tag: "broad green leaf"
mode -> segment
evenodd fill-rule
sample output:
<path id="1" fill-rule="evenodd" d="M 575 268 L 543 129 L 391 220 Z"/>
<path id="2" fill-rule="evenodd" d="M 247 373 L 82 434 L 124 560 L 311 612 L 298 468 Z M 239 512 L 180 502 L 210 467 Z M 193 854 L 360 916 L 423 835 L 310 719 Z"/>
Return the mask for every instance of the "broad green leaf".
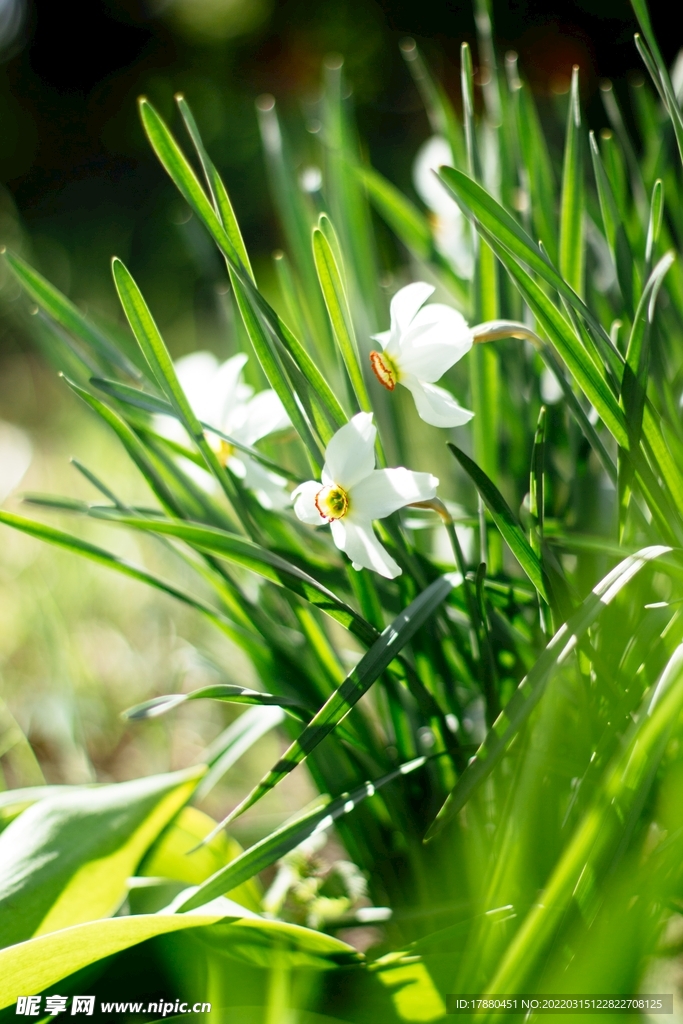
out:
<path id="1" fill-rule="evenodd" d="M 527 540 L 522 529 L 503 497 L 490 479 L 478 465 L 453 444 L 449 442 L 448 446 L 459 463 L 474 483 L 501 534 L 520 565 L 543 599 L 548 603 L 549 599 L 547 584 L 540 561 Z"/>
<path id="2" fill-rule="evenodd" d="M 573 67 L 566 133 L 560 217 L 559 265 L 561 274 L 576 294 L 583 295 L 584 257 L 584 195 L 580 105 L 579 96 L 579 67 Z"/>
<path id="3" fill-rule="evenodd" d="M 211 527 L 198 524 L 166 519 L 140 519 L 120 514 L 114 510 L 102 509 L 92 510 L 105 518 L 139 530 L 165 536 L 175 537 L 198 549 L 248 568 L 267 579 L 297 593 L 340 622 L 365 643 L 373 643 L 377 633 L 347 605 L 311 576 L 280 556 L 238 535 Z"/>
<path id="4" fill-rule="evenodd" d="M 77 338 L 104 359 L 106 363 L 117 367 L 129 376 L 139 380 L 141 373 L 102 331 L 94 325 L 80 312 L 76 306 L 19 256 L 6 250 L 3 257 L 13 274 L 33 301 L 68 332 Z"/>
<path id="5" fill-rule="evenodd" d="M 488 733 L 476 754 L 457 782 L 427 834 L 427 838 L 432 838 L 465 804 L 473 791 L 490 773 L 503 756 L 508 745 L 526 721 L 544 693 L 547 684 L 556 667 L 563 662 L 577 646 L 589 628 L 623 588 L 644 566 L 670 552 L 672 548 L 661 546 L 652 546 L 624 559 L 597 584 L 575 613 L 560 627 L 530 671 L 524 678 Z"/>
<path id="6" fill-rule="evenodd" d="M 0 836 L 0 945 L 7 946 L 35 935 L 50 932 L 114 913 L 126 893 L 126 881 L 160 832 L 190 798 L 206 767 L 201 766 L 184 772 L 150 777 L 114 785 L 73 788 L 39 800 L 11 823 Z"/>
<path id="7" fill-rule="evenodd" d="M 419 757 L 373 782 L 367 782 L 350 793 L 346 793 L 305 814 L 291 823 L 286 824 L 257 843 L 201 885 L 197 890 L 175 906 L 176 913 L 182 914 L 204 905 L 218 896 L 237 887 L 271 865 L 312 835 L 325 831 L 340 817 L 350 812 L 360 803 L 388 783 L 406 775 L 421 767 L 428 761 L 428 757 Z"/>
<path id="8" fill-rule="evenodd" d="M 203 915 L 147 915 L 118 917 L 77 925 L 14 945 L 0 951 L 0 1007 L 4 1008 L 16 1003 L 19 996 L 42 991 L 89 965 L 157 936 L 189 928 L 205 927 L 221 920 L 226 913 L 224 909 L 216 913 L 207 913 Z M 238 917 L 242 908 L 230 904 L 229 916 Z"/>
<path id="9" fill-rule="evenodd" d="M 36 538 L 83 556 L 93 561 L 153 587 L 177 599 L 196 610 L 209 619 L 236 642 L 241 643 L 244 632 L 239 625 L 232 622 L 211 606 L 179 589 L 169 582 L 146 571 L 99 547 L 72 535 L 40 523 L 0 510 L 0 522 Z M 259 642 L 259 638 L 254 634 L 247 634 L 250 642 Z"/>
<path id="10" fill-rule="evenodd" d="M 233 838 L 221 832 L 208 843 L 203 842 L 206 836 L 213 831 L 216 821 L 195 807 L 185 806 L 161 834 L 147 853 L 138 870 L 139 876 L 171 879 L 189 885 L 199 885 L 244 852 L 239 843 Z M 261 910 L 260 900 L 261 892 L 256 880 L 252 879 L 227 894 L 230 899 L 257 913 Z"/>
<path id="11" fill-rule="evenodd" d="M 128 709 L 123 713 L 126 718 L 133 720 L 153 718 L 163 714 L 190 700 L 210 699 L 245 705 L 276 706 L 282 707 L 296 718 L 307 721 L 312 717 L 312 712 L 299 702 L 287 697 L 262 692 L 232 684 L 214 684 L 185 693 L 158 696 Z"/>
<path id="12" fill-rule="evenodd" d="M 0 793 L 0 830 L 4 828 L 30 806 L 46 797 L 55 795 L 61 791 L 66 791 L 69 787 L 44 785 L 10 790 Z"/>
<path id="13" fill-rule="evenodd" d="M 13 946 L 0 952 L 0 1009 L 15 1004 L 19 995 L 40 992 L 93 963 L 158 936 L 191 928 L 206 929 L 220 922 L 226 923 L 220 934 L 220 942 L 224 953 L 264 967 L 277 949 L 290 965 L 322 970 L 358 962 L 361 956 L 353 948 L 330 936 L 295 925 L 263 920 L 230 900 L 220 900 L 215 909 L 209 906 L 203 914 L 160 914 L 120 917 L 78 925 Z M 231 919 L 236 923 L 235 931 L 230 931 L 227 922 Z"/>
<path id="14" fill-rule="evenodd" d="M 359 408 L 363 411 L 371 411 L 371 405 L 360 364 L 359 351 L 340 269 L 331 245 L 322 230 L 315 228 L 312 235 L 312 244 L 316 270 L 335 338 L 343 359 Z"/>
<path id="15" fill-rule="evenodd" d="M 270 971 L 275 963 L 284 970 L 326 971 L 361 965 L 364 958 L 355 948 L 324 932 L 311 929 L 277 920 L 268 920 L 246 912 L 241 919 L 231 922 L 224 920 L 196 935 L 204 946 L 211 947 L 217 954 Z M 221 898 L 216 904 L 234 906 L 230 900 Z M 194 916 L 175 914 L 176 919 Z"/>
<path id="16" fill-rule="evenodd" d="M 317 745 L 343 721 L 346 716 L 450 593 L 452 587 L 461 581 L 460 574 L 447 574 L 434 581 L 387 627 L 343 682 L 332 694 L 311 720 L 301 734 L 289 747 L 274 767 L 226 819 L 224 824 L 243 813 L 272 789 L 306 758 Z"/>

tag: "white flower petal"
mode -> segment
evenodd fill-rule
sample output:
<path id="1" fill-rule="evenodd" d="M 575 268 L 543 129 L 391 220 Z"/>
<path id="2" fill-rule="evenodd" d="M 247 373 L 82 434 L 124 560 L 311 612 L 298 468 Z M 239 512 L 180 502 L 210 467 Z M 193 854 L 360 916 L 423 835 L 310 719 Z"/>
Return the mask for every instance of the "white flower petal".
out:
<path id="1" fill-rule="evenodd" d="M 161 414 L 154 414 L 153 419 L 153 424 L 154 430 L 164 437 L 183 445 L 192 448 L 192 442 L 189 436 L 180 422 L 173 417 Z"/>
<path id="2" fill-rule="evenodd" d="M 175 362 L 174 367 L 181 386 L 189 402 L 196 414 L 202 418 L 206 418 L 206 398 L 218 368 L 218 360 L 213 353 L 206 351 L 198 351 L 185 356 Z"/>
<path id="3" fill-rule="evenodd" d="M 405 334 L 417 312 L 435 290 L 434 286 L 423 282 L 414 282 L 399 290 L 392 299 L 390 304 L 391 322 L 391 332 L 392 336 Z"/>
<path id="4" fill-rule="evenodd" d="M 458 210 L 457 205 L 442 185 L 435 172 L 443 165 L 453 166 L 452 152 L 446 139 L 440 136 L 433 136 L 424 143 L 417 153 L 413 167 L 413 180 L 416 190 L 427 207 L 440 217 L 451 215 L 454 207 Z"/>
<path id="5" fill-rule="evenodd" d="M 402 338 L 396 360 L 400 372 L 414 375 L 421 380 L 432 383 L 437 380 L 472 347 L 473 341 L 472 333 L 461 313 L 445 304 L 433 303 L 420 309 Z"/>
<path id="6" fill-rule="evenodd" d="M 268 509 L 282 509 L 291 504 L 290 494 L 285 490 L 286 479 L 263 466 L 254 459 L 242 454 L 238 457 L 232 457 L 229 461 L 229 467 L 233 471 L 238 464 L 241 470 L 237 475 L 241 476 L 245 486 L 254 493 L 262 506 Z"/>
<path id="7" fill-rule="evenodd" d="M 227 433 L 244 419 L 243 405 L 253 393 L 253 389 L 242 383 L 242 371 L 249 358 L 243 353 L 239 353 L 222 363 L 218 368 L 211 383 L 211 387 L 206 397 L 206 414 L 199 416 Z M 211 417 L 209 420 L 209 409 Z"/>
<path id="8" fill-rule="evenodd" d="M 326 521 L 320 514 L 315 504 L 315 498 L 321 487 L 321 483 L 311 480 L 301 484 L 292 492 L 291 497 L 294 507 L 294 512 L 301 521 L 310 525 L 323 525 Z"/>
<path id="9" fill-rule="evenodd" d="M 335 484 L 348 491 L 359 481 L 372 472 L 375 466 L 374 446 L 376 435 L 376 429 L 372 422 L 372 413 L 358 413 L 334 434 L 327 446 L 325 454 L 325 464 L 322 471 L 322 482 L 327 485 Z"/>
<path id="10" fill-rule="evenodd" d="M 400 508 L 417 501 L 424 501 L 435 497 L 439 479 L 428 473 L 414 472 L 402 467 L 374 471 L 355 486 L 349 495 L 351 517 L 360 516 L 370 520 L 384 518 Z"/>
<path id="11" fill-rule="evenodd" d="M 7 496 L 20 484 L 30 464 L 32 457 L 32 446 L 26 433 L 13 425 L 0 421 L 0 501 L 4 501 Z"/>
<path id="12" fill-rule="evenodd" d="M 379 342 L 383 349 L 385 349 L 389 343 L 391 338 L 391 330 L 386 330 L 388 331 L 381 332 L 371 335 L 372 339 Z"/>
<path id="13" fill-rule="evenodd" d="M 468 422 L 473 417 L 474 413 L 461 407 L 450 392 L 433 384 L 424 382 L 412 376 L 402 378 L 401 383 L 410 390 L 413 395 L 418 413 L 425 422 L 440 427 L 451 427 L 460 426 Z"/>
<path id="14" fill-rule="evenodd" d="M 290 425 L 290 420 L 278 395 L 273 390 L 269 389 L 258 393 L 247 402 L 244 408 L 244 418 L 242 424 L 235 430 L 231 436 L 245 444 L 252 445 L 260 439 L 276 431 L 281 430 Z"/>
<path id="15" fill-rule="evenodd" d="M 348 516 L 330 523 L 333 538 L 336 546 L 347 554 L 355 568 L 366 568 L 374 571 L 387 578 L 391 579 L 401 574 L 401 569 L 376 538 L 370 521 L 356 520 Z"/>

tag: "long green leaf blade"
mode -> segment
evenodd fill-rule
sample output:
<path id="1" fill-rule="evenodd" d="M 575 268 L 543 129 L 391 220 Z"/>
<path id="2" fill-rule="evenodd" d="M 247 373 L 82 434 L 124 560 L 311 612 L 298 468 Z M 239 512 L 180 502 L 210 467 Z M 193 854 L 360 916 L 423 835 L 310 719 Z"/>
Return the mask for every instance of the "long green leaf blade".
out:
<path id="1" fill-rule="evenodd" d="M 542 598 L 548 603 L 549 599 L 547 584 L 539 558 L 527 540 L 521 527 L 503 497 L 490 479 L 478 465 L 453 444 L 449 442 L 448 446 L 456 459 L 474 483 L 501 534 L 520 565 Z"/>
<path id="2" fill-rule="evenodd" d="M 584 198 L 582 149 L 580 132 L 581 126 L 581 117 L 579 97 L 579 66 L 573 66 L 566 135 L 560 218 L 560 273 L 578 295 L 583 295 L 584 257 Z"/>
<path id="3" fill-rule="evenodd" d="M 90 347 L 108 363 L 117 367 L 134 379 L 140 379 L 140 372 L 101 331 L 86 318 L 71 301 L 20 257 L 9 251 L 4 251 L 4 259 L 15 277 L 32 300 L 63 328 Z"/>
<path id="4" fill-rule="evenodd" d="M 489 731 L 474 757 L 458 781 L 427 834 L 427 839 L 433 838 L 449 820 L 455 816 L 468 800 L 473 791 L 490 773 L 502 757 L 510 741 L 518 732 L 542 696 L 553 671 L 577 646 L 588 629 L 628 582 L 648 563 L 669 553 L 673 549 L 663 546 L 652 546 L 626 558 L 600 581 L 569 620 L 560 627 L 530 671 L 525 677 Z"/>
<path id="5" fill-rule="evenodd" d="M 185 901 L 176 907 L 176 913 L 185 913 L 202 906 L 214 898 L 232 890 L 275 862 L 310 836 L 326 830 L 341 816 L 351 812 L 358 804 L 388 783 L 422 767 L 427 761 L 427 757 L 420 757 L 403 765 L 374 782 L 367 782 L 350 793 L 343 794 L 319 809 L 314 810 L 271 834 L 247 850 L 223 869 L 207 880 Z"/>
<path id="6" fill-rule="evenodd" d="M 312 717 L 312 711 L 308 710 L 299 701 L 283 696 L 265 693 L 233 684 L 212 684 L 186 693 L 162 695 L 127 709 L 123 714 L 126 719 L 139 720 L 158 717 L 188 701 L 203 699 L 209 699 L 244 705 L 273 706 L 282 707 L 298 718 L 307 721 Z"/>
<path id="7" fill-rule="evenodd" d="M 357 342 L 340 269 L 331 246 L 322 230 L 315 228 L 312 234 L 312 244 L 316 270 L 335 338 L 344 362 L 358 406 L 363 411 L 371 411 L 371 406 L 361 368 Z"/>
<path id="8" fill-rule="evenodd" d="M 458 574 L 448 574 L 437 579 L 410 604 L 383 632 L 357 665 L 316 714 L 298 739 L 294 741 L 275 766 L 227 818 L 222 824 L 232 820 L 252 806 L 300 764 L 321 741 L 340 724 L 355 705 L 448 595 L 453 587 L 461 578 Z"/>
<path id="9" fill-rule="evenodd" d="M 167 519 L 140 519 L 120 514 L 115 510 L 100 508 L 92 512 L 102 517 L 145 532 L 177 538 L 198 549 L 248 568 L 265 578 L 298 594 L 337 620 L 366 644 L 372 644 L 377 639 L 377 632 L 347 605 L 311 576 L 279 555 L 264 548 L 242 536 L 199 524 Z"/>

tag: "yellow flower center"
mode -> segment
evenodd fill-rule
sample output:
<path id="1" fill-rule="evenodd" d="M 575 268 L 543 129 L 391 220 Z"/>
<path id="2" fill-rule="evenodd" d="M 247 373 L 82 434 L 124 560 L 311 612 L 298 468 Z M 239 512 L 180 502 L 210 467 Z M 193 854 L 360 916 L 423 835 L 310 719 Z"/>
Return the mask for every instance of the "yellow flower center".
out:
<path id="1" fill-rule="evenodd" d="M 315 497 L 315 505 L 321 517 L 328 522 L 340 519 L 347 513 L 349 506 L 349 498 L 347 492 L 342 488 L 337 485 L 323 486 Z"/>
<path id="2" fill-rule="evenodd" d="M 398 372 L 396 366 L 386 353 L 373 350 L 370 354 L 370 360 L 372 369 L 379 382 L 388 390 L 393 391 L 398 380 Z"/>
<path id="3" fill-rule="evenodd" d="M 217 454 L 222 466 L 225 466 L 236 450 L 233 445 L 221 438 L 218 441 L 217 450 Z"/>

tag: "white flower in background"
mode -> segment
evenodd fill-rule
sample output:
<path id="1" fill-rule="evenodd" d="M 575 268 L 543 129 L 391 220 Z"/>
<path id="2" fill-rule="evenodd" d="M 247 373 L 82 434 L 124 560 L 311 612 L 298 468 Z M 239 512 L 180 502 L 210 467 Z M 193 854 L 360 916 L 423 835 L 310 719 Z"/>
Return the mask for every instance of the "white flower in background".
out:
<path id="1" fill-rule="evenodd" d="M 8 423 L 0 421 L 0 502 L 4 501 L 9 495 L 21 482 L 30 464 L 32 456 L 32 447 L 28 437 L 24 431 Z"/>
<path id="2" fill-rule="evenodd" d="M 392 392 L 398 383 L 411 391 L 420 417 L 426 422 L 439 427 L 459 426 L 469 421 L 474 414 L 460 406 L 450 392 L 433 384 L 453 365 L 469 351 L 473 343 L 473 336 L 462 314 L 450 307 L 439 303 L 423 305 L 435 289 L 425 282 L 415 282 L 398 291 L 390 304 L 391 330 L 371 336 L 382 344 L 383 352 L 374 351 L 370 353 L 371 368 L 382 385 Z"/>
<path id="3" fill-rule="evenodd" d="M 451 149 L 446 139 L 440 136 L 433 136 L 422 145 L 417 154 L 413 166 L 413 180 L 416 191 L 433 215 L 433 227 L 437 248 L 452 264 L 459 277 L 467 279 L 472 278 L 474 266 L 472 243 L 467 223 L 459 207 L 435 173 L 443 165 L 454 166 Z"/>
<path id="4" fill-rule="evenodd" d="M 242 381 L 242 371 L 248 357 L 241 353 L 220 364 L 212 352 L 200 351 L 181 358 L 174 364 L 178 379 L 197 417 L 209 427 L 213 426 L 238 442 L 250 447 L 262 438 L 291 424 L 278 396 L 270 388 L 254 395 L 254 390 Z M 216 435 L 208 433 L 208 439 L 222 462 L 254 493 L 265 508 L 282 508 L 289 504 L 285 478 L 269 470 L 252 458 Z M 174 440 L 187 442 L 185 430 L 175 419 L 160 415 L 155 418 L 159 432 Z M 204 487 L 213 487 L 213 480 L 209 474 L 188 462 L 187 469 Z"/>
<path id="5" fill-rule="evenodd" d="M 300 520 L 311 525 L 330 524 L 334 542 L 351 560 L 355 569 L 368 568 L 388 578 L 393 578 L 401 573 L 401 569 L 376 538 L 372 526 L 372 520 L 385 518 L 400 508 L 435 497 L 438 479 L 428 473 L 412 472 L 404 467 L 376 470 L 374 448 L 376 432 L 371 413 L 359 413 L 335 433 L 326 449 L 321 482 L 311 480 L 300 485 L 293 493 L 294 511 Z"/>

